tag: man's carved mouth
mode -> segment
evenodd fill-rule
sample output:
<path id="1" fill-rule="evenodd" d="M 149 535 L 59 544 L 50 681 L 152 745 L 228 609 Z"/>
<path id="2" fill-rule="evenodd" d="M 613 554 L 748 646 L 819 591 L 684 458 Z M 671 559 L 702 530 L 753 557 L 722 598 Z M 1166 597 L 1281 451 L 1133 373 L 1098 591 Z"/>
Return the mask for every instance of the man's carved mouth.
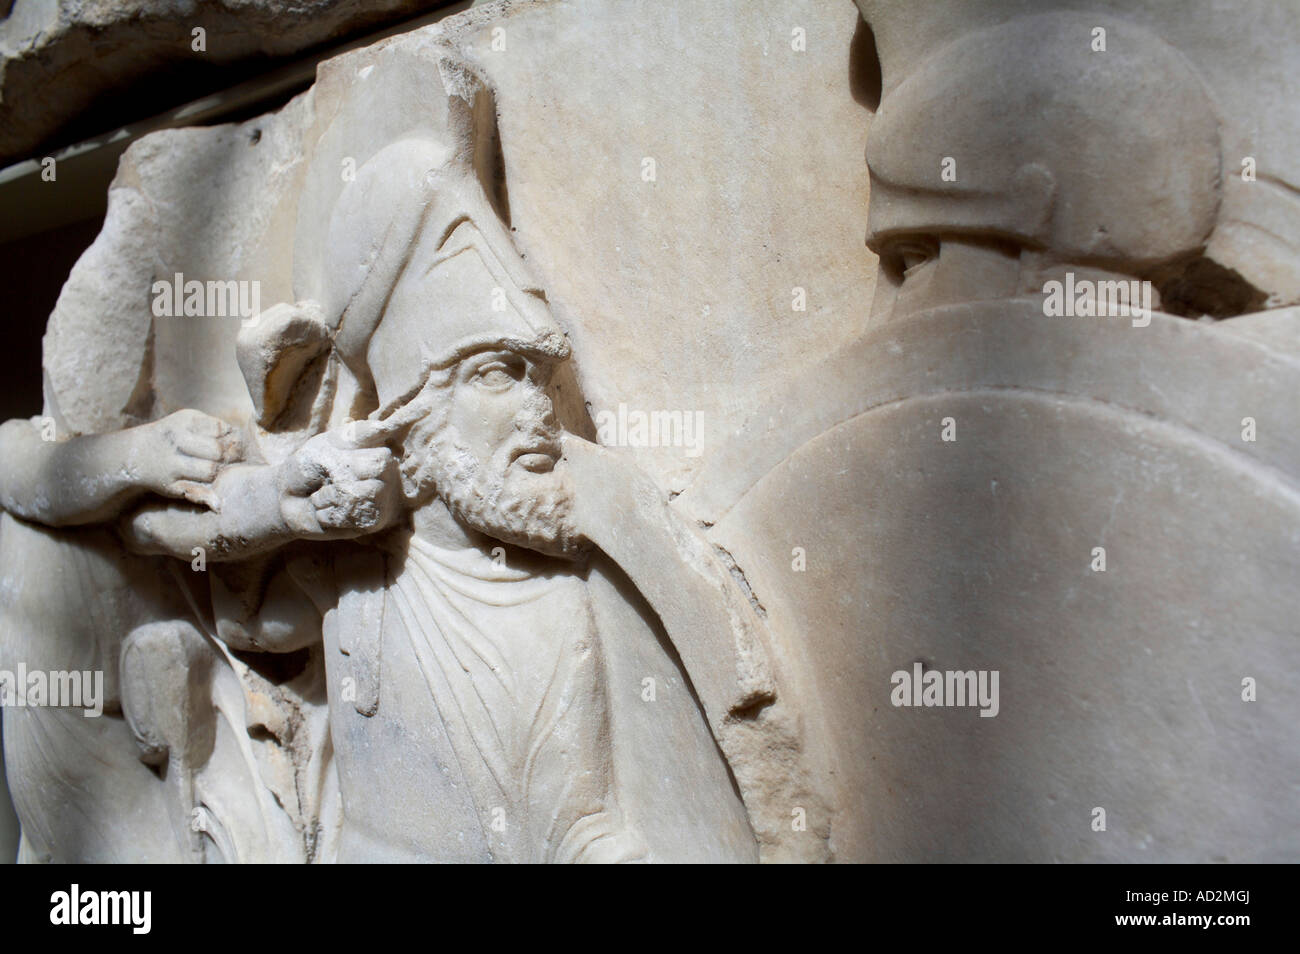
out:
<path id="1" fill-rule="evenodd" d="M 538 440 L 515 449 L 511 455 L 510 463 L 518 465 L 531 472 L 538 473 L 547 472 L 553 469 L 561 453 L 559 446 L 554 441 Z"/>

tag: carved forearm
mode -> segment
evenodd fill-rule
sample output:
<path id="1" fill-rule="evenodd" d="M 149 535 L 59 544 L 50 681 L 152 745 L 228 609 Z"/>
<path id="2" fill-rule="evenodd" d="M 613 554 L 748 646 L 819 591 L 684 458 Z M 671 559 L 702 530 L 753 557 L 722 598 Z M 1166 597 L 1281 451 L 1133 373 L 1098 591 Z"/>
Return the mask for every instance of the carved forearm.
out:
<path id="1" fill-rule="evenodd" d="M 178 504 L 150 503 L 129 514 L 121 523 L 121 534 L 131 551 L 148 555 L 166 555 L 190 561 L 200 549 L 206 560 L 216 562 L 247 558 L 269 552 L 296 538 L 283 517 L 276 468 L 269 465 L 243 465 L 228 468 L 216 482 L 214 488 L 223 505 L 219 513 Z"/>
<path id="2" fill-rule="evenodd" d="M 354 538 L 382 530 L 402 513 L 396 464 L 388 448 L 356 446 L 329 432 L 312 439 L 294 455 L 277 465 L 238 465 L 224 468 L 211 489 L 220 509 L 206 511 L 183 506 L 152 504 L 140 508 L 123 521 L 121 532 L 129 547 L 136 552 L 191 560 L 200 548 L 208 561 L 230 561 L 268 553 L 296 539 L 331 540 Z"/>
<path id="3" fill-rule="evenodd" d="M 85 436 L 59 442 L 43 440 L 37 422 L 17 418 L 0 424 L 0 462 L 0 508 L 26 520 L 57 527 L 91 523 L 109 519 L 145 491 L 135 470 L 131 431 Z"/>

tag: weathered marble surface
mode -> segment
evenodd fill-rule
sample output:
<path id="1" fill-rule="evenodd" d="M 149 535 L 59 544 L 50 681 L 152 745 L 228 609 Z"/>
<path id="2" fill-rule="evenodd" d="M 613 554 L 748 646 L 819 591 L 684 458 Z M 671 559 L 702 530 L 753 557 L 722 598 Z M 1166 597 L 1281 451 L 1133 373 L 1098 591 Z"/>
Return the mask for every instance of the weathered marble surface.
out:
<path id="1" fill-rule="evenodd" d="M 139 94 L 142 86 L 162 71 L 195 70 L 243 65 L 260 58 L 267 61 L 303 51 L 346 35 L 409 18 L 439 4 L 425 0 L 370 0 L 364 3 L 341 0 L 210 2 L 197 0 L 5 0 L 0 27 L 0 159 L 23 159 L 71 121 L 128 90 Z M 203 30 L 201 47 L 193 31 Z"/>

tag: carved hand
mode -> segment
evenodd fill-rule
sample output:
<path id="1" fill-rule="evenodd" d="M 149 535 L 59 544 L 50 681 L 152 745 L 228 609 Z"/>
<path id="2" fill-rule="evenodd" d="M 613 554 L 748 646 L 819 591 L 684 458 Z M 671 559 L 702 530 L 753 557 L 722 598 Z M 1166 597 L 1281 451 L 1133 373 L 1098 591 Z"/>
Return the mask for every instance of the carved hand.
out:
<path id="1" fill-rule="evenodd" d="M 400 480 L 395 457 L 387 447 L 377 444 L 383 437 L 369 422 L 357 422 L 349 427 L 349 433 L 337 430 L 315 436 L 281 465 L 278 474 L 282 516 L 293 532 L 302 537 L 350 537 L 376 532 L 391 524 L 401 511 Z"/>
<path id="2" fill-rule="evenodd" d="M 138 476 L 139 485 L 165 497 L 181 498 L 216 511 L 220 510 L 220 503 L 212 485 L 224 465 L 243 459 L 243 448 L 233 429 L 223 421 L 199 411 L 186 408 L 154 422 L 130 429 L 126 464 L 129 471 Z"/>

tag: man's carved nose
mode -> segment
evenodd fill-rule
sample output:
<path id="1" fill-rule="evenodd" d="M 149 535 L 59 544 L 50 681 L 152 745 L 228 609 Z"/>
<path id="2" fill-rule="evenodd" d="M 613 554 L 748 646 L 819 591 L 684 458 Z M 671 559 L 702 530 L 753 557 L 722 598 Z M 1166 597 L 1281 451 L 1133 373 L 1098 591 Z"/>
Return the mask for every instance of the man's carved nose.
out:
<path id="1" fill-rule="evenodd" d="M 557 426 L 553 403 L 549 396 L 542 393 L 534 393 L 523 405 L 513 424 L 517 430 L 551 430 Z"/>

